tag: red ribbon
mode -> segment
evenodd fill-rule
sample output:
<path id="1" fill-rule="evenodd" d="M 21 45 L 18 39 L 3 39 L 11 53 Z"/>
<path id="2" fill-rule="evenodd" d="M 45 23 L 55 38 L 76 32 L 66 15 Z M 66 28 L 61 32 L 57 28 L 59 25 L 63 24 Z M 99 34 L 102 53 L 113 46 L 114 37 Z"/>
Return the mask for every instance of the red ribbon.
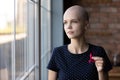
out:
<path id="1" fill-rule="evenodd" d="M 89 61 L 87 62 L 92 63 L 96 61 L 93 59 L 92 60 L 92 56 L 93 56 L 91 51 L 89 58 L 90 57 Z"/>

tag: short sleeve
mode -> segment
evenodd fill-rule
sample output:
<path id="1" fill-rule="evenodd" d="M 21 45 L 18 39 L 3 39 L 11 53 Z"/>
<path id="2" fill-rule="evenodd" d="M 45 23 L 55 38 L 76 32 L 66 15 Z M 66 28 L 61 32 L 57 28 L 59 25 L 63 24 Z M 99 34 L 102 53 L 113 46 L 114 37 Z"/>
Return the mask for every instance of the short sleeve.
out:
<path id="1" fill-rule="evenodd" d="M 47 69 L 52 70 L 56 72 L 58 72 L 59 68 L 58 70 L 57 61 L 56 55 L 57 57 L 57 52 L 56 48 L 55 48 L 52 53 L 52 55 L 48 64 Z"/>
<path id="2" fill-rule="evenodd" d="M 104 49 L 105 48 L 100 48 L 102 49 L 101 52 L 103 56 L 105 64 L 104 67 L 104 71 L 107 72 L 111 70 L 112 69 L 112 65 Z"/>

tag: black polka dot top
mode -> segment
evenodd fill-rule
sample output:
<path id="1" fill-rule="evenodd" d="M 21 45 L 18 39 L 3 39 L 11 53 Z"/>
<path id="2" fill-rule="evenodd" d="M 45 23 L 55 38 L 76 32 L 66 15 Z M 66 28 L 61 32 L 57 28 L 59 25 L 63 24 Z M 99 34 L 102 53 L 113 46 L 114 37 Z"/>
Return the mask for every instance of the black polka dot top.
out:
<path id="1" fill-rule="evenodd" d="M 61 46 L 54 49 L 50 60 L 48 66 L 46 67 L 50 70 L 57 72 L 57 76 L 58 80 L 98 80 L 98 75 L 96 67 L 94 61 L 90 61 L 91 59 L 91 53 L 92 55 L 92 56 L 96 56 L 103 57 L 105 61 L 104 71 L 106 71 L 106 72 L 110 70 L 111 68 L 112 70 L 112 66 L 106 54 L 104 49 L 102 47 L 93 45 L 91 44 L 89 44 L 89 49 L 85 52 L 81 54 L 74 54 L 68 51 L 68 45 Z"/>

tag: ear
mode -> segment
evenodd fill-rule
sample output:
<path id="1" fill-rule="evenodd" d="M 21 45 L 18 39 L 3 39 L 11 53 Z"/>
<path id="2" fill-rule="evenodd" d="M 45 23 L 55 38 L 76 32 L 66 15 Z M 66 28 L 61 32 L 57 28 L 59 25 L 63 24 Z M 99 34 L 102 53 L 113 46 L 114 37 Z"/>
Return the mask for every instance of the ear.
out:
<path id="1" fill-rule="evenodd" d="M 88 21 L 85 21 L 85 30 L 89 29 L 90 27 L 90 25 Z"/>

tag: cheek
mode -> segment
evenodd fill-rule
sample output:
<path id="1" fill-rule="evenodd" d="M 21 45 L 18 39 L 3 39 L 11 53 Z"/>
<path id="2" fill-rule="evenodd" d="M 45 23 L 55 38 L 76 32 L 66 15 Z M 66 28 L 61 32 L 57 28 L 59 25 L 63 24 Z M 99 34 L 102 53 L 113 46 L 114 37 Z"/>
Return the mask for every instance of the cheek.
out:
<path id="1" fill-rule="evenodd" d="M 76 34 L 80 35 L 82 32 L 79 28 L 79 31 L 77 28 L 76 33 Z"/>
<path id="2" fill-rule="evenodd" d="M 81 26 L 77 26 L 73 28 L 75 29 L 74 30 L 77 32 L 81 32 L 82 31 L 81 28 L 82 30 Z"/>
<path id="3" fill-rule="evenodd" d="M 63 28 L 66 33 L 66 27 Z"/>
<path id="4" fill-rule="evenodd" d="M 67 34 L 67 30 L 65 26 L 64 28 L 63 28 L 65 33 Z"/>
<path id="5" fill-rule="evenodd" d="M 81 27 L 77 27 L 79 28 L 75 28 L 77 29 L 75 30 L 77 34 L 81 34 L 84 33 L 84 29 Z"/>

